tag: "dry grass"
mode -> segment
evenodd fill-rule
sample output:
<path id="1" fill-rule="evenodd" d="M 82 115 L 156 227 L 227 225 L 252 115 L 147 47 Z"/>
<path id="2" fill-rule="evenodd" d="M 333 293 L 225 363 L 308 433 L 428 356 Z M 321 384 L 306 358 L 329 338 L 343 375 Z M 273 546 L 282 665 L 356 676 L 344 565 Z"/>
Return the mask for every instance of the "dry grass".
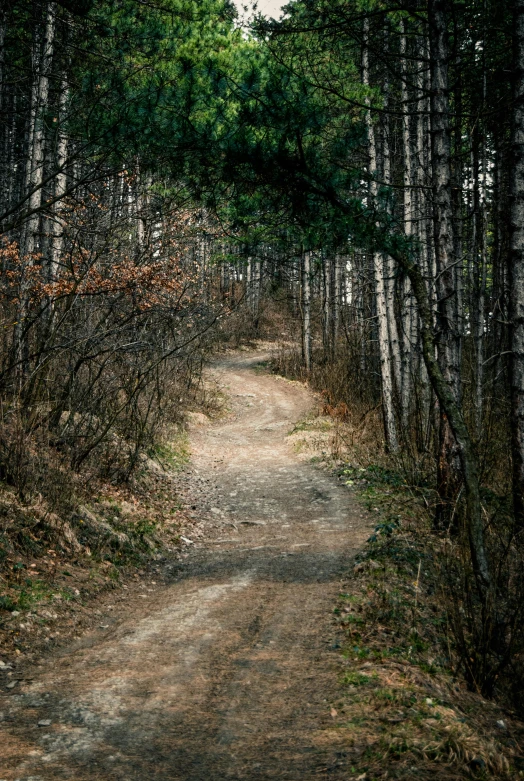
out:
<path id="1" fill-rule="evenodd" d="M 377 527 L 356 565 L 348 575 L 333 615 L 339 630 L 342 661 L 340 699 L 332 703 L 334 725 L 353 763 L 351 778 L 367 781 L 390 779 L 524 778 L 524 726 L 512 711 L 469 690 L 463 678 L 449 621 L 450 609 L 449 594 L 444 591 L 447 545 L 431 532 L 431 507 L 434 495 L 427 483 L 412 481 L 405 466 L 385 453 L 379 412 L 371 407 L 366 414 L 359 405 L 349 407 L 319 392 L 317 409 L 288 434 L 296 450 L 305 458 L 333 470 L 375 518 Z M 287 364 L 281 359 L 274 363 L 284 372 Z M 304 378 L 292 370 L 288 376 Z"/>
<path id="2" fill-rule="evenodd" d="M 12 487 L 0 483 L 0 657 L 3 661 L 14 656 L 31 658 L 42 648 L 64 640 L 89 622 L 93 607 L 92 600 L 103 592 L 115 588 L 139 569 L 168 555 L 176 560 L 181 546 L 180 535 L 189 528 L 195 537 L 194 522 L 188 517 L 181 495 L 185 487 L 183 469 L 188 459 L 187 438 L 183 429 L 172 429 L 171 434 L 147 454 L 142 454 L 139 468 L 131 481 L 118 485 L 84 474 L 69 473 L 68 512 L 58 513 L 41 494 L 24 503 Z"/>
<path id="3" fill-rule="evenodd" d="M 335 424 L 328 431 L 325 416 L 305 422 L 308 458 L 321 461 L 333 470 L 374 517 L 375 531 L 346 579 L 333 617 L 339 628 L 343 670 L 341 677 L 340 699 L 333 703 L 335 722 L 354 758 L 354 777 L 369 781 L 390 778 L 412 779 L 503 778 L 524 778 L 524 726 L 511 711 L 468 690 L 459 668 L 449 624 L 449 599 L 443 588 L 442 568 L 445 564 L 446 545 L 431 533 L 429 516 L 424 510 L 424 505 L 399 473 L 382 465 L 357 463 L 354 451 L 352 465 L 326 454 Z M 323 430 L 325 441 L 316 451 Z"/>
<path id="4" fill-rule="evenodd" d="M 409 531 L 399 529 L 373 539 L 347 579 L 335 610 L 335 619 L 340 628 L 344 670 L 339 701 L 335 704 L 339 729 L 347 731 L 347 739 L 357 752 L 356 774 L 371 779 L 400 778 L 519 778 L 524 764 L 524 725 L 496 704 L 468 691 L 460 676 L 454 674 L 446 637 L 445 617 L 438 588 L 438 560 L 431 548 L 412 537 Z"/>

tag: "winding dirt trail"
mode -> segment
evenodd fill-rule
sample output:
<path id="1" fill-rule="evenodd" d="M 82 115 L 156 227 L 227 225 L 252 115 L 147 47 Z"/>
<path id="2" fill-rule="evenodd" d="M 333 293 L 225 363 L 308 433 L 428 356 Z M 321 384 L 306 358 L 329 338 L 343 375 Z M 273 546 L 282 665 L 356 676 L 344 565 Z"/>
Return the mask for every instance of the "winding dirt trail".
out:
<path id="1" fill-rule="evenodd" d="M 195 430 L 192 437 L 193 463 L 197 476 L 213 474 L 215 484 L 209 538 L 192 546 L 190 555 L 165 582 L 130 600 L 119 620 L 101 627 L 48 659 L 11 693 L 1 697 L 0 779 L 25 781 L 72 780 L 198 781 L 347 778 L 350 762 L 330 714 L 331 702 L 337 697 L 339 661 L 332 647 L 333 629 L 330 615 L 344 570 L 369 531 L 350 495 L 330 475 L 297 459 L 285 436 L 312 405 L 312 397 L 303 387 L 255 370 L 262 353 L 237 353 L 216 363 L 213 372 L 231 398 L 232 413 L 226 420 Z"/>

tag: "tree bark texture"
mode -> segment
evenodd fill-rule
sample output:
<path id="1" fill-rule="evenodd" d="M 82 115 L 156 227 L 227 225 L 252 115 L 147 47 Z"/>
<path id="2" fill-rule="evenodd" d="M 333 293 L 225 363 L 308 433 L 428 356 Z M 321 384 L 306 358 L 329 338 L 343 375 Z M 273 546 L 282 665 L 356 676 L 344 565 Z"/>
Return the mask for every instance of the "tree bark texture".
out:
<path id="1" fill-rule="evenodd" d="M 390 346 L 390 325 L 388 315 L 388 300 L 385 281 L 388 276 L 386 269 L 388 263 L 381 252 L 373 252 L 373 271 L 378 329 L 379 349 L 381 373 L 382 397 L 385 437 L 388 449 L 392 452 L 398 451 L 398 439 L 394 406 L 393 373 Z M 369 149 L 370 192 L 373 199 L 377 197 L 378 160 L 376 135 L 370 110 L 366 114 Z M 363 83 L 369 87 L 369 58 L 367 45 L 365 43 L 363 55 Z M 365 40 L 369 32 L 367 21 L 365 31 Z"/>
<path id="2" fill-rule="evenodd" d="M 511 231 L 510 288 L 511 293 L 510 308 L 512 330 L 511 339 L 512 361 L 511 385 L 512 424 L 513 494 L 513 500 L 516 524 L 519 530 L 524 529 L 524 0 L 515 0 L 514 9 L 514 105 L 512 138 L 513 160 L 511 183 Z"/>
<path id="3" fill-rule="evenodd" d="M 456 288 L 452 204 L 451 169 L 451 140 L 450 135 L 448 63 L 449 54 L 446 13 L 446 0 L 429 0 L 428 8 L 431 84 L 431 149 L 432 155 L 434 240 L 436 264 L 437 316 L 438 339 L 437 348 L 440 369 L 457 404 L 460 404 L 460 340 L 456 319 Z M 444 528 L 448 526 L 453 516 L 453 507 L 458 493 L 460 482 L 457 447 L 450 424 L 449 417 L 441 408 L 437 486 L 440 499 L 436 515 L 436 525 Z"/>
<path id="4" fill-rule="evenodd" d="M 303 359 L 306 371 L 309 372 L 311 368 L 311 252 L 304 252 L 302 260 L 302 342 Z"/>

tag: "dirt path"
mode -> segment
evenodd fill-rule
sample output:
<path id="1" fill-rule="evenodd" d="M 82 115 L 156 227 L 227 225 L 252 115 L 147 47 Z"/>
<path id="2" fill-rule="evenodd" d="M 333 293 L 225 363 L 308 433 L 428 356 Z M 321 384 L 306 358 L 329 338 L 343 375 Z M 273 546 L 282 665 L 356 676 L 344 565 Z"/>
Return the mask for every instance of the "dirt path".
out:
<path id="1" fill-rule="evenodd" d="M 102 616 L 99 628 L 37 667 L 0 699 L 0 779 L 30 781 L 49 779 L 209 781 L 233 780 L 347 778 L 350 764 L 330 715 L 331 702 L 337 695 L 338 656 L 332 648 L 333 629 L 330 616 L 349 557 L 362 543 L 369 529 L 347 491 L 322 471 L 297 459 L 285 436 L 313 403 L 306 389 L 256 370 L 261 354 L 239 353 L 218 362 L 213 371 L 231 398 L 232 413 L 225 421 L 195 430 L 192 438 L 193 460 L 196 475 L 214 476 L 215 490 L 209 516 L 216 520 L 207 541 L 190 546 L 191 553 L 165 585 L 152 584 L 131 600 L 118 620 Z"/>

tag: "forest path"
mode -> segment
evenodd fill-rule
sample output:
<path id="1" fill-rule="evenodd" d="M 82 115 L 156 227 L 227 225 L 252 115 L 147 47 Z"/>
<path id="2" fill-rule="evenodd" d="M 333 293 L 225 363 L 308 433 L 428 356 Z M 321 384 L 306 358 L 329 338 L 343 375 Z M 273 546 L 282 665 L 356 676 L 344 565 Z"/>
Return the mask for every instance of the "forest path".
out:
<path id="1" fill-rule="evenodd" d="M 340 661 L 332 647 L 333 629 L 331 614 L 344 570 L 370 530 L 349 493 L 327 473 L 297 458 L 285 436 L 314 403 L 307 388 L 260 371 L 261 352 L 229 354 L 216 362 L 211 372 L 230 397 L 231 412 L 225 420 L 195 429 L 191 438 L 195 476 L 213 474 L 215 487 L 210 514 L 215 520 L 207 540 L 191 545 L 191 554 L 166 583 L 130 598 L 118 620 L 101 618 L 101 627 L 55 654 L 0 702 L 4 718 L 0 740 L 0 779 L 25 781 L 72 780 L 258 781 L 264 779 L 347 779 L 351 762 L 329 712 L 338 692 Z"/>

